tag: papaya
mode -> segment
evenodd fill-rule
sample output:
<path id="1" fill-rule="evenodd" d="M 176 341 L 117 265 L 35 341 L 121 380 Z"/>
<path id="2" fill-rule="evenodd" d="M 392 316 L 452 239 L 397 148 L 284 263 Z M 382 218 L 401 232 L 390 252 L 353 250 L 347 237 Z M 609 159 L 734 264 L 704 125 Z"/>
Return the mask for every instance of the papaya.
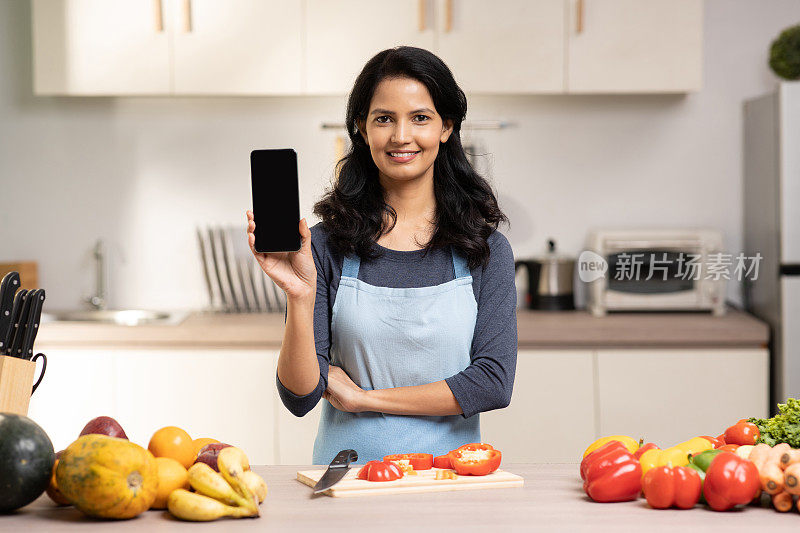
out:
<path id="1" fill-rule="evenodd" d="M 155 459 L 149 451 L 125 439 L 95 434 L 89 434 L 80 437 L 63 451 L 56 468 L 56 484 L 65 498 L 84 514 L 95 517 L 119 519 L 132 518 L 149 509 L 156 497 L 158 488 L 158 471 Z"/>
<path id="2" fill-rule="evenodd" d="M 48 497 L 55 503 L 60 506 L 69 505 L 69 501 L 64 496 L 58 488 L 56 480 L 56 470 L 60 456 L 63 454 L 63 450 L 56 453 L 56 457 L 51 476 L 50 483 L 46 490 Z"/>

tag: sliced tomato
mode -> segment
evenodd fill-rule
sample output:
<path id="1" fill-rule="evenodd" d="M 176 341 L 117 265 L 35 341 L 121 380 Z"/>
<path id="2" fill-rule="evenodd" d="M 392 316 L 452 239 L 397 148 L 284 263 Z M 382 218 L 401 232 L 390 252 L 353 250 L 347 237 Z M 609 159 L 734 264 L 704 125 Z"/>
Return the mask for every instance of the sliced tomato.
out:
<path id="1" fill-rule="evenodd" d="M 434 458 L 433 463 L 433 467 L 443 469 L 451 469 L 452 467 L 450 460 L 449 455 L 442 455 Z"/>
<path id="2" fill-rule="evenodd" d="M 392 481 L 403 477 L 404 473 L 396 463 L 389 461 L 380 461 L 374 460 L 366 463 L 358 472 L 358 478 L 370 481 Z"/>
<path id="3" fill-rule="evenodd" d="M 433 455 L 425 453 L 405 453 L 403 454 L 394 454 L 383 457 L 383 461 L 408 461 L 414 470 L 427 470 L 432 468 L 433 464 Z"/>
<path id="4" fill-rule="evenodd" d="M 502 456 L 501 452 L 481 443 L 482 444 L 468 444 L 448 453 L 453 469 L 460 475 L 486 475 L 496 471 L 500 464 Z"/>

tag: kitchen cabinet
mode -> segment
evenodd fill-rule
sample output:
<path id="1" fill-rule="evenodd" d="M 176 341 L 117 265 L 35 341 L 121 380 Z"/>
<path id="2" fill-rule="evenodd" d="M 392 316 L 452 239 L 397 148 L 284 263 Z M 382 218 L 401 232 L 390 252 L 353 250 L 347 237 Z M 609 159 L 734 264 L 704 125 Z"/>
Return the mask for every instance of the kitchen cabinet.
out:
<path id="1" fill-rule="evenodd" d="M 214 94 L 227 95 L 252 94 L 297 94 L 303 91 L 302 22 L 303 0 L 157 0 L 150 2 L 134 0 L 32 0 L 34 75 L 34 93 L 41 95 L 63 94 L 70 95 Z"/>
<path id="2" fill-rule="evenodd" d="M 702 78 L 703 0 L 568 0 L 570 11 L 567 50 L 567 93 L 615 93 L 684 92 L 701 90 Z"/>
<path id="3" fill-rule="evenodd" d="M 516 0 L 496 0 L 489 4 L 481 0 L 436 0 L 437 43 L 435 51 L 451 69 L 463 90 L 469 93 L 559 93 L 564 91 L 565 17 L 564 0 L 538 0 L 534 2 L 520 2 Z"/>
<path id="4" fill-rule="evenodd" d="M 76 438 L 85 423 L 96 416 L 107 415 L 118 420 L 132 441 L 146 447 L 152 434 L 161 427 L 173 425 L 183 428 L 194 438 L 210 437 L 242 447 L 253 464 L 276 464 L 275 404 L 274 379 L 278 351 L 268 350 L 159 349 L 92 349 L 47 349 L 48 368 L 42 383 L 31 399 L 29 416 L 47 431 L 57 451 L 64 448 Z"/>
<path id="5" fill-rule="evenodd" d="M 165 94 L 170 92 L 170 72 L 169 35 L 165 24 L 160 24 L 152 3 L 138 0 L 32 0 L 33 64 L 34 94 L 108 95 Z"/>
<path id="6" fill-rule="evenodd" d="M 572 462 L 582 454 L 588 443 L 594 440 L 596 434 L 593 354 L 592 350 L 519 350 L 516 375 L 511 404 L 506 408 L 481 414 L 481 438 L 503 452 L 503 462 Z"/>
<path id="7" fill-rule="evenodd" d="M 663 448 L 699 435 L 715 436 L 743 417 L 768 417 L 768 382 L 769 354 L 767 349 L 667 349 L 659 350 L 597 350 L 597 395 L 599 406 L 599 435 L 624 434 L 654 442 Z"/>
<path id="8" fill-rule="evenodd" d="M 435 29 L 432 23 L 432 11 L 429 2 L 416 0 L 341 0 L 334 2 L 327 0 L 307 0 L 305 15 L 305 26 L 307 94 L 348 94 L 358 74 L 370 58 L 382 50 L 400 45 L 414 46 L 431 50 L 435 49 Z"/>

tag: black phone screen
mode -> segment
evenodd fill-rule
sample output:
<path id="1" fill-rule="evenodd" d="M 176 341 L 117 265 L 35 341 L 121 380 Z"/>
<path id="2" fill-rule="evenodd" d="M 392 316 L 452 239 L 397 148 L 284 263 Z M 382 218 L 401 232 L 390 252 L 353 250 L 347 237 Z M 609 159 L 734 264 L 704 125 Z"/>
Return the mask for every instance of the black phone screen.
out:
<path id="1" fill-rule="evenodd" d="M 255 225 L 255 250 L 260 253 L 298 251 L 301 246 L 301 237 L 299 233 L 299 198 L 297 161 L 296 152 L 292 149 L 276 149 L 272 150 L 253 150 L 250 157 L 251 170 L 253 210 Z"/>

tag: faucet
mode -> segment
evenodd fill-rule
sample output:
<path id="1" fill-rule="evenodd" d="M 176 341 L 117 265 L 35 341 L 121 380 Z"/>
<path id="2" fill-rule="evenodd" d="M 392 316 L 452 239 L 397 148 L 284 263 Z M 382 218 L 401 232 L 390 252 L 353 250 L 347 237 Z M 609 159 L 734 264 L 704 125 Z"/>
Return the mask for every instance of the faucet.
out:
<path id="1" fill-rule="evenodd" d="M 84 299 L 88 304 L 96 310 L 105 310 L 107 302 L 105 272 L 105 247 L 102 239 L 98 239 L 94 247 L 93 254 L 96 265 L 96 273 L 95 294 Z"/>

